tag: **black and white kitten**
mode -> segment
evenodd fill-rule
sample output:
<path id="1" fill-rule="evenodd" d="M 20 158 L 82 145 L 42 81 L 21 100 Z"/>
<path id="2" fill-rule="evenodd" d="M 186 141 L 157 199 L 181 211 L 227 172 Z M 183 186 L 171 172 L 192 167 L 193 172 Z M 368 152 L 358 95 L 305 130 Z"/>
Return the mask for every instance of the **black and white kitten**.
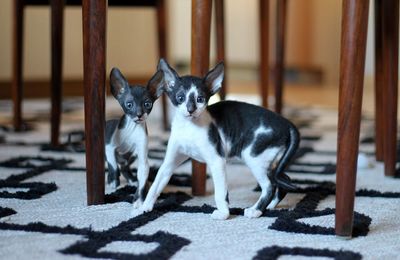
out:
<path id="1" fill-rule="evenodd" d="M 153 108 L 153 104 L 163 91 L 162 78 L 162 72 L 159 71 L 151 78 L 146 87 L 138 85 L 131 86 L 117 68 L 113 68 L 110 74 L 111 93 L 117 99 L 125 114 L 120 119 L 108 120 L 106 123 L 105 140 L 106 138 L 106 158 L 108 165 L 108 171 L 107 182 L 117 188 L 120 183 L 119 177 L 121 173 L 126 178 L 129 183 L 132 183 L 134 178 L 131 171 L 130 166 L 137 157 L 138 161 L 138 167 L 137 176 L 138 184 L 134 200 L 134 207 L 139 207 L 142 203 L 144 199 L 145 189 L 149 171 L 148 154 L 148 140 L 147 129 L 145 121 Z"/>
<path id="2" fill-rule="evenodd" d="M 207 106 L 210 97 L 220 90 L 224 74 L 224 66 L 221 62 L 203 78 L 188 76 L 181 77 L 169 66 L 165 60 L 160 60 L 158 67 L 163 73 L 165 91 L 176 108 L 176 113 L 172 122 L 172 127 L 165 158 L 139 212 L 151 211 L 157 198 L 167 184 L 175 168 L 190 157 L 196 160 L 207 164 L 211 172 L 215 189 L 215 199 L 217 208 L 212 214 L 213 219 L 225 219 L 229 218 L 228 197 L 228 187 L 226 177 L 226 160 L 230 157 L 240 157 L 251 170 L 262 190 L 260 198 L 253 206 L 245 210 L 245 216 L 251 218 L 259 217 L 267 207 L 273 209 L 283 198 L 287 191 L 295 188 L 284 171 L 299 146 L 299 132 L 291 122 L 277 114 L 261 107 L 241 102 L 231 101 L 225 101 Z"/>

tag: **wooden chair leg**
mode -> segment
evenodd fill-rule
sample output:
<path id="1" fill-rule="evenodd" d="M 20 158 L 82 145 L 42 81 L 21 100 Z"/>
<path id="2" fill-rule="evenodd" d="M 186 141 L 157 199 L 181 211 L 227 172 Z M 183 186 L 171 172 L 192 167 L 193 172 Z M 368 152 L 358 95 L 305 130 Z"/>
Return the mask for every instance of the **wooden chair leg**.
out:
<path id="1" fill-rule="evenodd" d="M 383 50 L 382 41 L 383 37 L 382 36 L 382 0 L 375 0 L 374 4 L 375 6 L 375 146 L 376 160 L 383 161 L 383 140 L 384 136 L 383 131 L 383 121 L 385 116 L 383 113 L 383 95 L 382 91 L 383 87 L 383 67 L 382 54 Z"/>
<path id="2" fill-rule="evenodd" d="M 224 61 L 225 65 L 224 78 L 221 89 L 219 92 L 220 98 L 225 101 L 227 91 L 226 90 L 227 74 L 227 70 L 226 68 L 227 64 L 225 52 L 225 30 L 224 19 L 225 21 L 224 14 L 224 0 L 215 0 L 215 7 L 216 29 L 216 48 L 217 62 Z"/>
<path id="3" fill-rule="evenodd" d="M 166 34 L 167 22 L 167 18 L 165 2 L 164 0 L 158 0 L 157 5 L 156 11 L 157 21 L 158 45 L 159 57 L 167 59 L 167 39 Z M 165 131 L 169 129 L 170 128 L 168 114 L 168 105 L 166 97 L 166 95 L 162 95 L 161 97 L 163 122 L 163 127 Z"/>
<path id="4" fill-rule="evenodd" d="M 209 68 L 210 40 L 211 18 L 212 0 L 192 0 L 192 13 L 191 54 L 191 74 L 202 77 L 206 74 Z M 192 165 L 192 191 L 193 195 L 205 195 L 206 185 L 206 165 L 193 160 Z"/>
<path id="5" fill-rule="evenodd" d="M 398 78 L 398 55 L 399 33 L 399 0 L 385 0 L 380 3 L 382 6 L 382 61 L 383 69 L 382 100 L 384 105 L 382 110 L 383 114 L 383 119 L 384 153 L 383 153 L 385 169 L 385 175 L 394 177 L 396 173 L 397 136 L 397 122 Z"/>
<path id="6" fill-rule="evenodd" d="M 13 124 L 15 131 L 19 131 L 23 130 L 22 113 L 23 82 L 22 80 L 23 58 L 23 34 L 24 12 L 24 0 L 13 0 L 14 5 L 13 16 L 14 23 L 13 24 L 13 73 L 12 88 L 13 110 Z"/>
<path id="7" fill-rule="evenodd" d="M 276 25 L 277 23 L 276 34 L 276 56 L 275 73 L 274 77 L 275 85 L 274 89 L 275 93 L 275 112 L 281 113 L 282 107 L 283 92 L 284 76 L 284 64 L 285 44 L 286 22 L 287 4 L 287 0 L 281 0 L 277 2 L 277 18 Z"/>
<path id="8" fill-rule="evenodd" d="M 361 109 L 363 88 L 365 55 L 369 2 L 368 0 L 343 0 L 343 8 L 341 50 L 340 71 L 339 106 L 338 137 L 337 173 L 336 180 L 336 224 L 335 222 L 336 235 L 346 237 L 350 237 L 352 233 L 356 177 L 357 160 L 361 117 Z"/>
<path id="9" fill-rule="evenodd" d="M 84 82 L 85 116 L 85 134 L 86 156 L 87 180 L 87 193 L 89 205 L 104 203 L 104 185 L 105 163 L 104 148 L 105 105 L 106 57 L 106 24 L 107 0 L 83 0 L 83 24 Z"/>
<path id="10" fill-rule="evenodd" d="M 261 103 L 263 107 L 268 108 L 268 98 L 269 76 L 269 0 L 259 0 L 259 10 L 260 32 L 260 67 L 259 71 L 260 75 L 260 85 Z"/>
<path id="11" fill-rule="evenodd" d="M 54 0 L 50 1 L 51 9 L 51 53 L 52 51 L 51 60 L 51 146 L 59 146 L 59 138 L 61 117 L 62 93 L 62 71 L 63 49 L 63 34 L 64 0 Z"/>

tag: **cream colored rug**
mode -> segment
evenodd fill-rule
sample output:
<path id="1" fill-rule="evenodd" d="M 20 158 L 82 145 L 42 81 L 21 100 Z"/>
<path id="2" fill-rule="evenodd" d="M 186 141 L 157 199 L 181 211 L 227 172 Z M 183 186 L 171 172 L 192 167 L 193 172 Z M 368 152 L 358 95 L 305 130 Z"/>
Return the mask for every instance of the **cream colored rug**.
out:
<path id="1" fill-rule="evenodd" d="M 268 210 L 258 219 L 248 219 L 243 216 L 243 209 L 253 204 L 259 196 L 254 179 L 248 169 L 237 161 L 232 161 L 228 167 L 231 218 L 225 221 L 212 221 L 210 214 L 214 208 L 212 179 L 207 180 L 207 195 L 203 197 L 192 197 L 190 186 L 190 163 L 186 163 L 176 170 L 176 174 L 153 212 L 132 218 L 130 214 L 132 198 L 135 189 L 122 180 L 122 185 L 117 191 L 107 188 L 106 204 L 97 206 L 86 206 L 85 162 L 82 139 L 83 121 L 83 101 L 79 100 L 65 100 L 62 130 L 63 149 L 57 150 L 48 149 L 49 131 L 49 104 L 45 101 L 30 101 L 25 103 L 24 115 L 33 129 L 22 133 L 14 133 L 8 124 L 11 120 L 11 102 L 0 101 L 0 233 L 0 259 L 71 259 L 90 258 L 113 259 L 279 259 L 318 257 L 338 259 L 400 259 L 400 180 L 383 177 L 383 165 L 374 161 L 373 129 L 371 121 L 366 118 L 363 122 L 360 149 L 362 162 L 358 170 L 355 209 L 354 239 L 342 240 L 334 236 L 336 137 L 336 112 L 314 108 L 289 108 L 284 113 L 299 126 L 302 136 L 301 148 L 296 159 L 286 171 L 300 188 L 295 192 L 289 193 L 276 210 Z M 169 134 L 161 131 L 160 111 L 158 105 L 149 117 L 150 157 L 153 177 L 162 160 Z M 117 116 L 121 113 L 115 101 L 111 99 L 107 101 L 108 117 Z M 254 98 L 241 96 L 232 98 L 256 102 Z"/>

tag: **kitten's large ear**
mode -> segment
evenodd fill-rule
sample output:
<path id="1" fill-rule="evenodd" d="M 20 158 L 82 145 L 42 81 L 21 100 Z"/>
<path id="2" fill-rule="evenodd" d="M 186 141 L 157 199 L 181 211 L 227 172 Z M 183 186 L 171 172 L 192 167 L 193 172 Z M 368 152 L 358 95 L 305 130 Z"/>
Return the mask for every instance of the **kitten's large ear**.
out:
<path id="1" fill-rule="evenodd" d="M 147 89 L 148 89 L 152 97 L 155 99 L 159 98 L 162 94 L 164 90 L 164 73 L 160 70 L 158 70 L 149 81 L 147 85 Z"/>
<path id="2" fill-rule="evenodd" d="M 175 70 L 171 68 L 169 64 L 163 59 L 160 59 L 159 63 L 157 67 L 158 70 L 163 72 L 163 77 L 166 91 L 168 92 L 172 90 L 172 89 L 175 85 L 177 80 L 178 80 L 179 76 Z"/>
<path id="3" fill-rule="evenodd" d="M 224 76 L 224 66 L 223 62 L 218 63 L 213 69 L 208 72 L 204 79 L 204 82 L 210 91 L 211 95 L 213 95 L 219 91 L 222 85 L 222 83 Z"/>
<path id="4" fill-rule="evenodd" d="M 110 77 L 111 92 L 114 97 L 118 99 L 122 96 L 121 95 L 127 91 L 128 83 L 118 68 L 114 68 L 111 70 Z"/>

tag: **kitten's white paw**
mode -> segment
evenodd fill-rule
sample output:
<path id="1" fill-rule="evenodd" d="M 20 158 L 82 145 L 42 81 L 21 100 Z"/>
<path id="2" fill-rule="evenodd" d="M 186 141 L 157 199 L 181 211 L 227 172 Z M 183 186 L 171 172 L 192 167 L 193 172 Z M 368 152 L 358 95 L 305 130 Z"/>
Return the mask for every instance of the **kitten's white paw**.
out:
<path id="1" fill-rule="evenodd" d="M 250 218 L 257 218 L 261 216 L 262 214 L 263 213 L 259 210 L 252 208 L 248 208 L 244 210 L 244 216 Z"/>
<path id="2" fill-rule="evenodd" d="M 154 205 L 147 203 L 143 203 L 141 207 L 139 209 L 140 211 L 145 212 L 149 212 L 153 210 L 153 207 Z"/>
<path id="3" fill-rule="evenodd" d="M 144 213 L 152 211 L 153 207 L 153 205 L 144 204 L 143 202 L 138 199 L 133 205 L 133 207 L 131 211 L 131 217 L 135 217 Z"/>
<path id="4" fill-rule="evenodd" d="M 131 213 L 130 211 L 130 215 L 131 217 L 135 217 L 140 215 L 144 213 L 144 212 L 137 208 L 132 208 Z"/>
<path id="5" fill-rule="evenodd" d="M 225 220 L 229 218 L 229 211 L 225 211 L 215 210 L 214 211 L 211 216 L 212 219 L 219 220 Z"/>
<path id="6" fill-rule="evenodd" d="M 133 204 L 133 208 L 135 209 L 139 209 L 143 204 L 143 201 L 141 199 L 137 199 Z"/>

